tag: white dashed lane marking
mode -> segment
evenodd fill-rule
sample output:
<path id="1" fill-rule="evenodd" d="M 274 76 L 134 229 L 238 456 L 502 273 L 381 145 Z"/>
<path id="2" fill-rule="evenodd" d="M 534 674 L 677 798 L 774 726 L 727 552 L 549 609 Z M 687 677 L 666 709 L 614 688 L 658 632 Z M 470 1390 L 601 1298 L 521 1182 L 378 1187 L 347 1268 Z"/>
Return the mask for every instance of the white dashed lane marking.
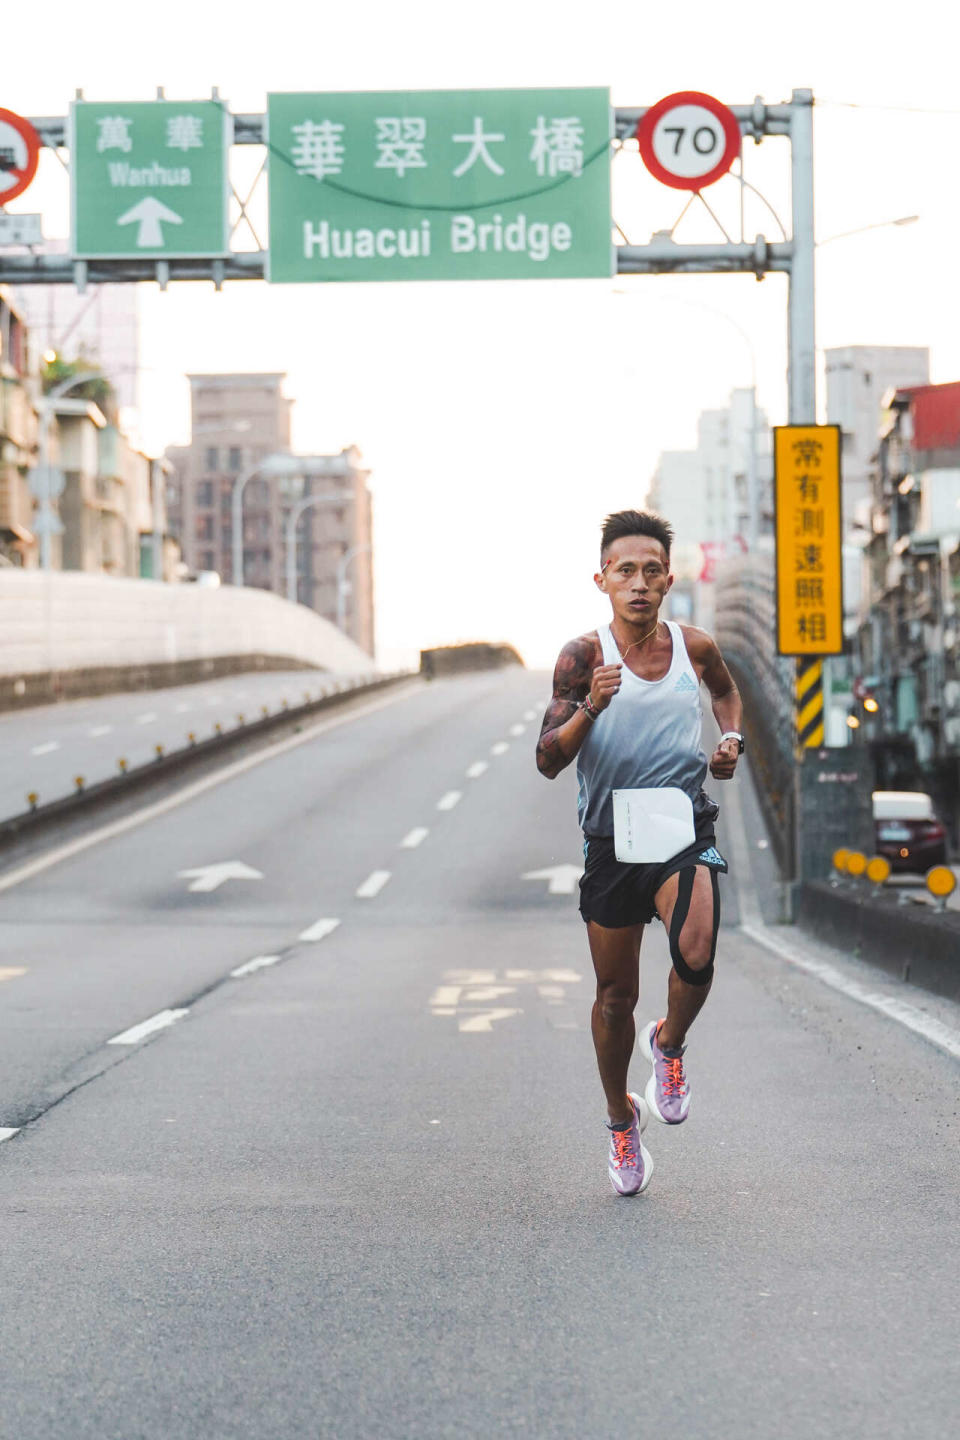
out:
<path id="1" fill-rule="evenodd" d="M 136 723 L 143 725 L 151 723 L 157 719 L 156 712 L 147 712 L 136 717 Z"/>
<path id="2" fill-rule="evenodd" d="M 478 778 L 483 775 L 488 768 L 487 762 L 483 761 L 479 761 L 471 764 L 465 773 L 467 778 L 472 779 Z"/>
<path id="3" fill-rule="evenodd" d="M 389 881 L 391 877 L 391 872 L 383 870 L 374 870 L 357 889 L 355 893 L 357 898 L 375 898 Z"/>
<path id="4" fill-rule="evenodd" d="M 0 982 L 6 981 L 14 978 L 18 978 L 28 972 L 25 967 L 5 966 L 0 966 Z"/>
<path id="5" fill-rule="evenodd" d="M 448 811 L 453 809 L 459 802 L 462 797 L 462 792 L 454 790 L 445 793 L 437 803 L 437 809 L 441 811 Z"/>
<path id="6" fill-rule="evenodd" d="M 429 829 L 426 827 L 416 827 L 410 830 L 400 843 L 400 848 L 417 848 L 429 834 Z"/>
<path id="7" fill-rule="evenodd" d="M 112 732 L 113 727 L 110 725 L 101 725 L 92 728 L 88 733 L 91 738 L 98 738 Z"/>
<path id="8" fill-rule="evenodd" d="M 492 746 L 490 751 L 491 755 L 500 756 L 506 753 L 509 748 L 508 742 L 503 741 L 499 741 Z"/>
<path id="9" fill-rule="evenodd" d="M 536 717 L 536 713 L 533 709 L 525 711 L 523 718 L 527 723 L 534 721 Z"/>
<path id="10" fill-rule="evenodd" d="M 257 956 L 229 972 L 232 978 L 242 978 L 261 969 L 269 967 L 279 962 L 281 958 L 279 955 Z"/>
<path id="11" fill-rule="evenodd" d="M 316 942 L 325 938 L 338 928 L 340 924 L 340 920 L 336 918 L 320 918 L 300 934 L 299 940 L 309 942 Z"/>
<path id="12" fill-rule="evenodd" d="M 525 734 L 526 730 L 526 726 L 522 724 L 515 724 L 510 727 L 510 734 L 514 737 L 519 737 Z"/>
<path id="13" fill-rule="evenodd" d="M 113 1045 L 130 1045 L 135 1044 L 152 1034 L 173 1024 L 180 1018 L 189 1013 L 188 1009 L 169 1009 L 162 1011 L 137 1025 L 111 1038 L 107 1043 Z"/>
<path id="14" fill-rule="evenodd" d="M 60 748 L 59 742 L 48 742 L 32 747 L 30 753 L 35 756 L 41 756 L 53 752 Z"/>

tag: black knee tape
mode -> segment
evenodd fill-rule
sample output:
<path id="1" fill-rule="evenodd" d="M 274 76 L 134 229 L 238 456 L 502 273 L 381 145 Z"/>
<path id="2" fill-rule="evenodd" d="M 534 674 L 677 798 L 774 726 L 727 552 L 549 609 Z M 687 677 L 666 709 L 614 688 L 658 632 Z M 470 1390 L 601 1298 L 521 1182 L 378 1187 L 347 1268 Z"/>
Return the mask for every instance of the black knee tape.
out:
<path id="1" fill-rule="evenodd" d="M 672 915 L 669 933 L 669 945 L 673 966 L 681 980 L 690 985 L 700 987 L 708 985 L 713 978 L 715 957 L 720 917 L 720 908 L 718 878 L 715 870 L 710 869 L 713 898 L 713 930 L 710 959 L 707 965 L 698 969 L 691 968 L 682 956 L 679 943 L 680 935 L 687 918 L 696 870 L 696 866 L 688 866 L 679 872 L 679 879 L 677 899 Z"/>

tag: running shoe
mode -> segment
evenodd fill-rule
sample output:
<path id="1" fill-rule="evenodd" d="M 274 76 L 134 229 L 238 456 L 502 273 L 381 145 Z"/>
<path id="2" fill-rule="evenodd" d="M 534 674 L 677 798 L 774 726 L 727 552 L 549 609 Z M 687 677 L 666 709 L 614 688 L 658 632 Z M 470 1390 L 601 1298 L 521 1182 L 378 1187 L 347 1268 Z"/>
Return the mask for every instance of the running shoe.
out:
<path id="1" fill-rule="evenodd" d="M 673 1125 L 682 1123 L 687 1117 L 690 1101 L 690 1087 L 685 1075 L 683 1061 L 684 1049 L 663 1051 L 658 1042 L 659 1020 L 651 1022 L 640 1033 L 640 1051 L 653 1066 L 653 1072 L 645 1090 L 646 1101 L 656 1117 L 663 1123 Z"/>
<path id="2" fill-rule="evenodd" d="M 634 1116 L 632 1123 L 624 1130 L 616 1130 L 607 1125 L 610 1133 L 610 1152 L 608 1170 L 612 1186 L 616 1193 L 626 1196 L 632 1196 L 643 1192 L 649 1184 L 653 1170 L 653 1160 L 643 1145 L 641 1136 L 649 1121 L 649 1113 L 646 1103 L 639 1095 L 631 1093 L 629 1097 L 633 1106 Z"/>

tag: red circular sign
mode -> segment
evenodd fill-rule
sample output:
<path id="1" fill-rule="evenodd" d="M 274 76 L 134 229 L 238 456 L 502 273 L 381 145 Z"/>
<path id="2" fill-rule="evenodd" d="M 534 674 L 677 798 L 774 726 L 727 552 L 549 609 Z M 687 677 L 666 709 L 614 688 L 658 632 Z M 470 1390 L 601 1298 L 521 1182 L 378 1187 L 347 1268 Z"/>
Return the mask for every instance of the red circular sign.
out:
<path id="1" fill-rule="evenodd" d="M 702 92 L 677 92 L 659 101 L 646 112 L 637 128 L 636 135 L 644 162 L 655 178 L 674 189 L 698 190 L 716 181 L 728 172 L 741 147 L 741 136 L 738 122 L 729 107 Z"/>
<path id="2" fill-rule="evenodd" d="M 39 136 L 29 121 L 5 109 L 0 108 L 0 207 L 25 191 L 37 172 L 40 145 Z"/>

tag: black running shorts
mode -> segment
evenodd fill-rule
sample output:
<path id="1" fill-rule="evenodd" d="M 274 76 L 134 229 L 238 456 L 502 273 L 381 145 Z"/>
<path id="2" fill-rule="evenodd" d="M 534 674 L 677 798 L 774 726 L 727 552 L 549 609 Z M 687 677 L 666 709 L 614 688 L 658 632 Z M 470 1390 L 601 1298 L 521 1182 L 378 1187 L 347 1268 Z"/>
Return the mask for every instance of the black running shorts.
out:
<path id="1" fill-rule="evenodd" d="M 695 843 L 665 862 L 647 864 L 625 863 L 616 860 L 613 836 L 584 836 L 585 870 L 580 882 L 580 913 L 585 922 L 592 921 L 606 928 L 620 928 L 648 923 L 656 917 L 655 895 L 668 878 L 691 865 L 702 865 L 721 872 L 727 872 L 727 863 L 716 848 L 712 817 L 697 817 Z"/>

